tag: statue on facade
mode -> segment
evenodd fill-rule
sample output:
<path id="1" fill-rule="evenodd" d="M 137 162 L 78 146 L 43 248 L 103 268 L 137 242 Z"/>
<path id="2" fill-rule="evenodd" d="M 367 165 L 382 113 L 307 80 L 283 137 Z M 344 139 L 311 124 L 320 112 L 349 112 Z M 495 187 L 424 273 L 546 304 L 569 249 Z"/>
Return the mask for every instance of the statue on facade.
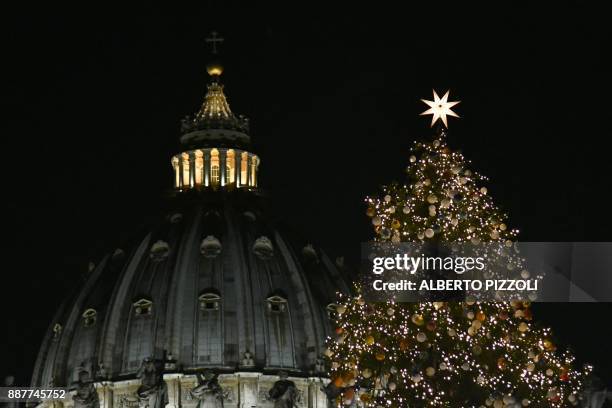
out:
<path id="1" fill-rule="evenodd" d="M 293 381 L 288 380 L 288 374 L 284 371 L 280 371 L 278 374 L 280 379 L 274 383 L 273 387 L 269 390 L 268 395 L 270 400 L 274 401 L 274 408 L 295 408 L 298 401 L 299 393 L 295 384 Z"/>
<path id="2" fill-rule="evenodd" d="M 249 350 L 248 350 L 243 353 L 242 366 L 245 367 L 252 367 L 255 365 L 253 355 Z"/>
<path id="3" fill-rule="evenodd" d="M 103 380 L 107 378 L 107 374 L 106 370 L 102 361 L 100 361 L 97 363 L 96 374 L 96 378 L 99 379 Z"/>
<path id="4" fill-rule="evenodd" d="M 198 408 L 223 408 L 224 394 L 222 388 L 218 382 L 218 374 L 213 373 L 212 370 L 207 369 L 201 373 L 197 373 L 196 376 L 199 384 L 193 389 L 191 391 L 192 396 L 199 401 L 197 407 Z"/>
<path id="5" fill-rule="evenodd" d="M 168 402 L 168 398 L 167 387 L 162 377 L 163 371 L 163 361 L 154 360 L 153 358 L 147 357 L 143 361 L 141 366 L 136 376 L 141 380 L 141 386 L 137 389 L 137 393 L 139 400 L 139 404 L 140 408 L 164 408 Z"/>
<path id="6" fill-rule="evenodd" d="M 78 374 L 78 379 L 75 384 L 75 394 L 73 398 L 75 408 L 99 408 L 99 399 L 93 382 L 91 379 L 88 371 L 81 369 Z"/>

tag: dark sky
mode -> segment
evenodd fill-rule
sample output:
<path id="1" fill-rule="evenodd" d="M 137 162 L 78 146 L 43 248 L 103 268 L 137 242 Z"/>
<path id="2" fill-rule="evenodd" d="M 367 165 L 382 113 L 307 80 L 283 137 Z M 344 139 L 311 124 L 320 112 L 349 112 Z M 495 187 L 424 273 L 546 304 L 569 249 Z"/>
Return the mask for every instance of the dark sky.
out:
<path id="1" fill-rule="evenodd" d="M 456 109 L 463 119 L 451 119 L 450 144 L 472 160 L 474 169 L 490 177 L 489 191 L 510 215 L 511 224 L 521 229 L 522 241 L 612 241 L 610 207 L 609 113 L 609 27 L 604 11 L 556 1 L 546 5 L 490 9 L 481 4 L 471 9 L 446 7 L 437 1 L 434 9 L 415 8 L 410 1 L 403 10 L 372 3 L 369 8 L 290 2 L 245 7 L 231 1 L 192 8 L 185 5 L 101 7 L 86 5 L 67 7 L 57 3 L 42 5 L 26 4 L 1 12 L 3 84 L 2 135 L 4 265 L 0 290 L 2 337 L 0 375 L 14 373 L 26 384 L 42 335 L 66 291 L 78 285 L 87 265 L 158 211 L 161 196 L 171 185 L 170 155 L 178 150 L 179 118 L 198 109 L 207 79 L 204 67 L 211 57 L 203 40 L 214 28 L 226 38 L 221 53 L 226 69 L 223 79 L 232 109 L 251 117 L 254 150 L 262 159 L 260 183 L 269 192 L 280 217 L 328 250 L 331 256 L 356 257 L 360 242 L 372 237 L 362 202 L 366 195 L 378 193 L 379 185 L 401 179 L 412 141 L 430 136 L 428 119 L 417 116 L 424 108 L 418 98 L 430 98 L 433 87 L 463 101 Z M 586 305 L 536 305 L 536 317 L 552 326 L 561 344 L 572 347 L 581 360 L 595 364 L 600 375 L 612 382 L 612 354 L 609 349 L 610 304 Z"/>

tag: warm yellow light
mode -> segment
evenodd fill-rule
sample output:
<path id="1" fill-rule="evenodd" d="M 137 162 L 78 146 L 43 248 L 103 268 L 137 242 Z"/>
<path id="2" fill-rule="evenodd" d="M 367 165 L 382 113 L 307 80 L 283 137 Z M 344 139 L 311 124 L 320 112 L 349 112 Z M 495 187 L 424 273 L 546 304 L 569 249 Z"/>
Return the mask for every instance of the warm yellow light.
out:
<path id="1" fill-rule="evenodd" d="M 449 91 L 446 92 L 442 98 L 439 97 L 435 90 L 433 90 L 434 101 L 430 101 L 422 99 L 421 100 L 430 107 L 430 108 L 419 115 L 432 115 L 432 119 L 431 126 L 433 126 L 436 121 L 440 119 L 443 123 L 446 128 L 448 128 L 447 120 L 446 116 L 459 117 L 451 108 L 461 102 L 459 101 L 448 102 Z"/>
<path id="2" fill-rule="evenodd" d="M 219 76 L 221 75 L 223 71 L 223 67 L 222 66 L 217 64 L 213 64 L 208 66 L 207 69 L 208 74 L 212 76 Z"/>

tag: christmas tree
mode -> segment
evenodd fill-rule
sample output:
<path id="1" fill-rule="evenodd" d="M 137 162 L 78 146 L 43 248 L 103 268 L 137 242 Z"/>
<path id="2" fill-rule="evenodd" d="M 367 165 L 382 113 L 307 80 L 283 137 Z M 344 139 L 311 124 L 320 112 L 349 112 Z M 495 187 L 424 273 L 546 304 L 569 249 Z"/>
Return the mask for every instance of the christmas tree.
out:
<path id="1" fill-rule="evenodd" d="M 529 301 L 500 302 L 438 302 L 402 303 L 391 301 L 384 303 L 368 303 L 359 295 L 355 297 L 341 297 L 337 308 L 336 337 L 330 339 L 326 353 L 331 366 L 328 394 L 336 397 L 338 404 L 371 407 L 561 407 L 577 405 L 583 384 L 591 368 L 578 369 L 573 366 L 574 358 L 570 353 L 557 351 L 550 330 L 533 324 Z M 432 114 L 432 126 L 439 121 L 443 122 L 432 141 L 416 142 L 409 157 L 408 178 L 405 184 L 393 184 L 383 188 L 382 198 L 372 197 L 367 199 L 367 211 L 375 230 L 375 240 L 381 242 L 498 242 L 511 247 L 519 231 L 507 227 L 507 216 L 495 205 L 486 188 L 479 186 L 485 178 L 467 168 L 468 163 L 461 153 L 451 151 L 446 140 L 447 115 L 458 116 L 450 109 L 459 102 L 448 102 L 448 91 L 441 99 L 434 91 L 434 101 L 423 101 L 431 107 L 424 114 Z M 528 272 L 518 270 L 525 279 Z"/>

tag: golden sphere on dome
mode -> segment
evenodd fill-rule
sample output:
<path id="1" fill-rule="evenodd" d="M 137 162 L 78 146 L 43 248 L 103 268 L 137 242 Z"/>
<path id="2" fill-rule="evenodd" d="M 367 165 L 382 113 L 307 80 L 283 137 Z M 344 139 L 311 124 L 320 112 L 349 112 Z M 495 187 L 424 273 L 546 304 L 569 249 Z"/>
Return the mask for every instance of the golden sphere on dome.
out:
<path id="1" fill-rule="evenodd" d="M 206 68 L 209 75 L 212 76 L 220 76 L 223 72 L 223 67 L 221 63 L 217 62 L 213 62 L 209 64 L 208 64 Z"/>

